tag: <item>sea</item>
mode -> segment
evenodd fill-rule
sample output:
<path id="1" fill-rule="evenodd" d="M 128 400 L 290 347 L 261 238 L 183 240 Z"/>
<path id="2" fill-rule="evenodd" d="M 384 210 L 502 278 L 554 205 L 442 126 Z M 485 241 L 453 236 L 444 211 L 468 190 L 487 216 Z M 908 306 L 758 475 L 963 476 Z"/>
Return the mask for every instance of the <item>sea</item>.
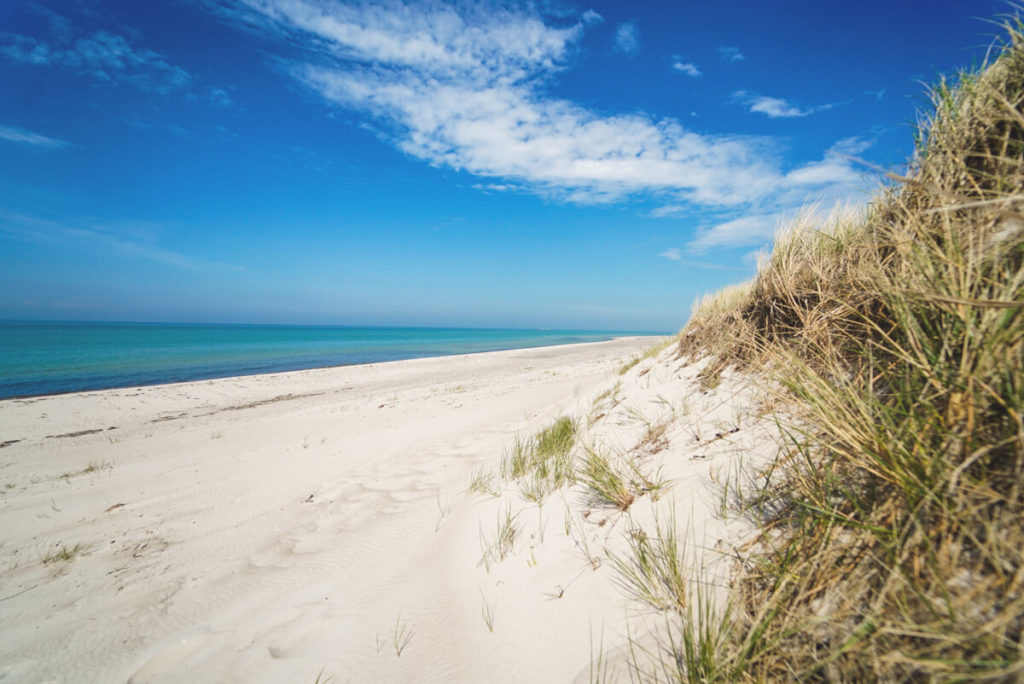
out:
<path id="1" fill-rule="evenodd" d="M 158 384 L 338 366 L 606 340 L 623 336 L 664 334 L 645 331 L 607 331 L 334 326 L 73 322 L 0 322 L 0 399 Z"/>

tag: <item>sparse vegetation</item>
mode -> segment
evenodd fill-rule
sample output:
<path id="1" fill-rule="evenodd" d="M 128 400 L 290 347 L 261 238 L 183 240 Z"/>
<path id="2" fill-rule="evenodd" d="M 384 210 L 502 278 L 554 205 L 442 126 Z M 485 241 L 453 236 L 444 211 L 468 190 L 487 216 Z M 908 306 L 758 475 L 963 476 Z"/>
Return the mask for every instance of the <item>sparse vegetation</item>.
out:
<path id="1" fill-rule="evenodd" d="M 392 644 L 396 657 L 400 657 L 402 653 L 410 643 L 415 633 L 414 629 L 410 627 L 408 623 L 402 620 L 401 615 L 399 615 L 396 621 L 392 637 Z"/>
<path id="2" fill-rule="evenodd" d="M 623 364 L 619 369 L 619 375 L 624 375 L 643 360 L 641 356 L 635 356 L 628 361 Z"/>
<path id="3" fill-rule="evenodd" d="M 619 374 L 623 375 L 644 360 L 655 357 L 678 341 L 678 337 L 672 336 L 662 342 L 657 343 L 653 345 L 640 354 L 633 357 L 619 368 Z"/>
<path id="4" fill-rule="evenodd" d="M 493 601 L 488 601 L 488 600 L 481 590 L 481 597 L 482 601 L 481 612 L 483 620 L 490 633 L 493 633 L 494 629 L 495 609 L 495 605 Z"/>
<path id="5" fill-rule="evenodd" d="M 613 507 L 625 512 L 635 499 L 635 493 L 629 485 L 629 477 L 621 472 L 619 467 L 608 457 L 591 447 L 586 447 L 580 475 L 581 482 L 588 488 L 593 505 Z"/>
<path id="6" fill-rule="evenodd" d="M 654 538 L 640 528 L 632 528 L 628 534 L 629 551 L 627 555 L 609 554 L 617 573 L 617 581 L 627 595 L 657 610 L 671 610 L 683 615 L 687 607 L 687 580 L 682 552 L 685 539 L 680 539 L 676 529 L 674 510 L 670 510 L 666 519 L 655 518 L 656 526 Z"/>
<path id="7" fill-rule="evenodd" d="M 496 474 L 488 470 L 481 468 L 473 471 L 468 489 L 468 493 L 484 495 L 495 497 L 500 494 L 500 490 Z"/>
<path id="8" fill-rule="evenodd" d="M 60 477 L 62 479 L 68 480 L 73 477 L 90 474 L 105 470 L 112 470 L 114 466 L 113 461 L 91 461 L 84 469 L 77 471 L 71 471 L 63 473 Z"/>
<path id="9" fill-rule="evenodd" d="M 577 427 L 575 421 L 563 415 L 531 439 L 524 441 L 517 438 L 512 448 L 502 460 L 501 473 L 505 479 L 519 482 L 521 492 L 527 500 L 540 504 L 551 493 L 575 481 L 572 451 L 576 441 Z"/>
<path id="10" fill-rule="evenodd" d="M 61 563 L 70 561 L 85 551 L 85 547 L 81 544 L 76 544 L 69 549 L 67 546 L 62 544 L 59 548 L 55 550 L 42 559 L 42 565 L 48 565 L 54 563 Z"/>
<path id="11" fill-rule="evenodd" d="M 499 514 L 495 532 L 489 540 L 481 528 L 480 533 L 480 539 L 482 555 L 478 565 L 484 565 L 488 572 L 493 564 L 505 560 L 513 551 L 519 530 L 516 521 L 518 514 L 513 515 L 509 506 L 503 514 Z"/>

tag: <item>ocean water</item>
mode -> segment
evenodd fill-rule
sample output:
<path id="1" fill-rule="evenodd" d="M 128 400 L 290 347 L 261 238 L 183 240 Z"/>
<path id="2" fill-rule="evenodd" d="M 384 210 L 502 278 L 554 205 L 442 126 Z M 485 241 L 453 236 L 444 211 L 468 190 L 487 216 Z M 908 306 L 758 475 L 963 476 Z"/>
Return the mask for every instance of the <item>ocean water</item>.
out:
<path id="1" fill-rule="evenodd" d="M 175 382 L 488 351 L 607 340 L 619 336 L 653 334 L 634 331 L 523 330 L 248 325 L 96 323 L 0 322 L 0 398 L 18 397 Z"/>

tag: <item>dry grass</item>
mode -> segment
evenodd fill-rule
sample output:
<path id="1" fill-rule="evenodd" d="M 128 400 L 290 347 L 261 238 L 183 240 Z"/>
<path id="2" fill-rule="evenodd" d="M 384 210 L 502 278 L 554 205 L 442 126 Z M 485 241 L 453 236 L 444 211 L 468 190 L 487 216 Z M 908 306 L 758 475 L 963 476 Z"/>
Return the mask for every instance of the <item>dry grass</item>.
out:
<path id="1" fill-rule="evenodd" d="M 708 379 L 728 366 L 774 369 L 790 400 L 786 409 L 798 418 L 773 480 L 757 493 L 762 531 L 736 580 L 731 628 L 712 677 L 725 680 L 792 681 L 1019 680 L 1024 677 L 1024 323 L 1024 45 L 1019 21 L 1008 27 L 1010 40 L 992 64 L 941 83 L 933 90 L 934 113 L 922 119 L 918 152 L 908 173 L 863 212 L 838 211 L 823 221 L 816 212 L 806 212 L 780 240 L 752 283 L 705 302 L 681 336 L 680 354 L 712 357 Z"/>

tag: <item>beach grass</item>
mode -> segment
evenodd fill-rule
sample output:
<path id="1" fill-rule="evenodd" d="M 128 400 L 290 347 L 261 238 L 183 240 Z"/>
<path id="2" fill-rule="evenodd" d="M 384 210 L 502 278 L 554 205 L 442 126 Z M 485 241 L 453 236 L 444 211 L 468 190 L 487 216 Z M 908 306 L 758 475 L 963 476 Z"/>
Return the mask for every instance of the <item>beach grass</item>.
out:
<path id="1" fill-rule="evenodd" d="M 508 481 L 517 481 L 524 498 L 539 505 L 553 492 L 576 481 L 573 453 L 578 429 L 576 421 L 566 416 L 560 416 L 530 439 L 516 439 L 512 447 L 503 457 L 500 469 L 501 476 Z"/>
<path id="2" fill-rule="evenodd" d="M 627 469 L 619 460 L 603 453 L 594 447 L 586 446 L 580 472 L 580 481 L 586 487 L 593 505 L 614 508 L 624 512 L 630 507 L 637 495 L 631 486 Z"/>
<path id="3" fill-rule="evenodd" d="M 45 556 L 41 561 L 43 565 L 48 565 L 56 563 L 65 563 L 70 561 L 85 551 L 86 547 L 81 544 L 76 544 L 70 548 L 62 544 L 59 548 Z"/>
<path id="4" fill-rule="evenodd" d="M 655 530 L 652 536 L 638 526 L 630 529 L 627 535 L 628 549 L 624 555 L 612 553 L 610 559 L 616 570 L 617 582 L 626 595 L 656 610 L 663 611 L 674 611 L 682 615 L 688 607 L 688 578 L 684 568 L 683 550 L 687 541 L 677 532 L 674 508 L 664 517 L 655 516 Z"/>
<path id="5" fill-rule="evenodd" d="M 513 514 L 509 505 L 503 512 L 499 512 L 495 529 L 492 535 L 488 536 L 480 529 L 480 542 L 482 553 L 478 566 L 483 565 L 488 572 L 493 565 L 504 560 L 513 552 L 519 533 L 519 529 L 516 519 L 519 513 Z"/>
<path id="6" fill-rule="evenodd" d="M 706 666 L 679 670 L 684 681 L 857 681 L 1018 680 L 1024 676 L 1024 412 L 1024 35 L 1018 19 L 1006 23 L 1007 39 L 980 68 L 943 79 L 931 92 L 933 110 L 921 116 L 914 160 L 866 209 L 803 212 L 778 238 L 754 280 L 702 300 L 679 340 L 680 356 L 708 359 L 702 380 L 711 387 L 726 367 L 766 372 L 776 379 L 788 440 L 768 481 L 746 495 L 757 503 L 759 535 L 744 557 L 731 594 L 730 624 L 713 655 L 684 645 L 682 659 L 702 661 Z M 652 579 L 670 572 L 656 565 L 669 556 L 655 541 L 633 539 L 630 557 L 617 563 L 633 596 L 650 603 L 669 601 Z"/>

